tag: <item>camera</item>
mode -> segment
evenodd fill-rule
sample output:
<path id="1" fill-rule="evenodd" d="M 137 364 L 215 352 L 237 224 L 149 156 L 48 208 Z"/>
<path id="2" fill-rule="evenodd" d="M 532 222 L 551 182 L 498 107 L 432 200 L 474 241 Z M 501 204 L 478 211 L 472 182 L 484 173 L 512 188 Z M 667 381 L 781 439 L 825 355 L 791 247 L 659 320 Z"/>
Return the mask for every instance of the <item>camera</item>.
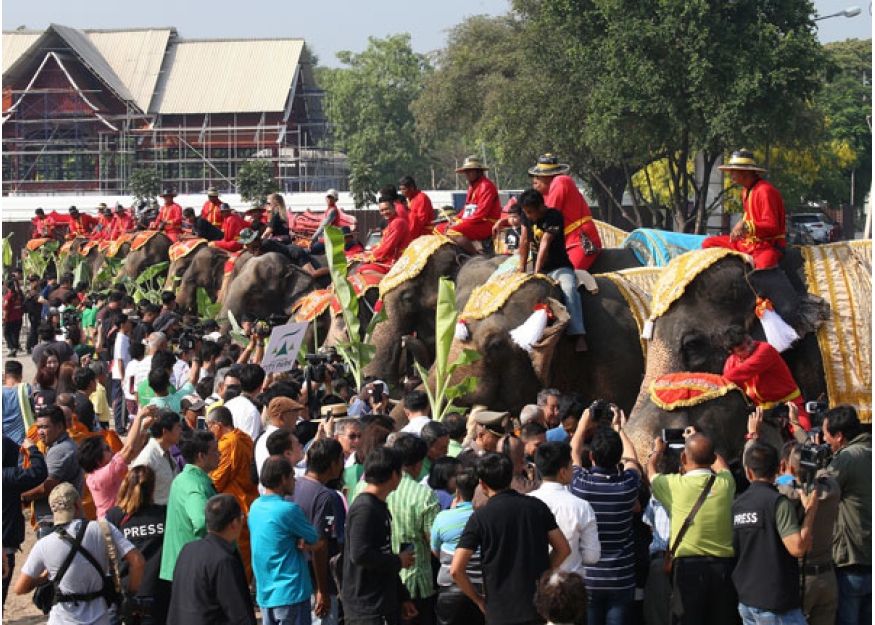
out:
<path id="1" fill-rule="evenodd" d="M 799 479 L 806 491 L 810 491 L 816 477 L 818 471 L 826 467 L 829 463 L 831 459 L 831 450 L 828 444 L 817 444 L 809 442 L 802 445 L 800 449 L 800 471 Z"/>
<path id="2" fill-rule="evenodd" d="M 818 401 L 810 401 L 805 403 L 805 409 L 809 414 L 810 420 L 812 425 L 819 426 L 823 423 L 824 415 L 829 408 L 828 402 Z"/>
<path id="3" fill-rule="evenodd" d="M 202 338 L 199 329 L 195 327 L 185 327 L 178 336 L 177 343 L 180 351 L 183 352 L 194 349 L 197 343 Z"/>
<path id="4" fill-rule="evenodd" d="M 617 407 L 613 404 L 609 403 L 602 399 L 595 399 L 589 407 L 590 415 L 596 422 L 608 425 L 611 425 L 613 418 L 612 408 Z"/>
<path id="5" fill-rule="evenodd" d="M 327 371 L 327 367 L 330 360 L 328 356 L 320 353 L 316 353 L 314 354 L 306 354 L 305 359 L 309 365 L 305 373 L 309 379 L 320 383 L 324 381 Z"/>
<path id="6" fill-rule="evenodd" d="M 678 449 L 683 449 L 685 444 L 684 433 L 684 428 L 666 428 L 662 430 L 662 439 L 669 448 Z"/>
<path id="7" fill-rule="evenodd" d="M 80 324 L 80 319 L 78 311 L 74 308 L 70 307 L 66 307 L 61 314 L 61 316 L 64 327 L 78 327 Z"/>

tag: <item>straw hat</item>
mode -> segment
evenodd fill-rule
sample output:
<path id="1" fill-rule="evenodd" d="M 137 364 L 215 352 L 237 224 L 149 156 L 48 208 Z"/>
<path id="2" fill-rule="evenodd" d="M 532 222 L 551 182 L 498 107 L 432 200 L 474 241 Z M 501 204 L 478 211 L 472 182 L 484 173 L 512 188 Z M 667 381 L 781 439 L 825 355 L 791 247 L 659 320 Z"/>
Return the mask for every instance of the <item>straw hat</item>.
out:
<path id="1" fill-rule="evenodd" d="M 752 152 L 742 149 L 732 153 L 728 163 L 717 167 L 720 171 L 739 170 L 745 170 L 763 172 L 767 171 L 766 169 L 757 165 Z"/>
<path id="2" fill-rule="evenodd" d="M 490 169 L 485 166 L 482 160 L 474 154 L 466 157 L 462 166 L 455 170 L 455 173 L 462 173 L 467 170 L 476 170 L 487 171 Z"/>
<path id="3" fill-rule="evenodd" d="M 528 174 L 532 176 L 553 176 L 565 174 L 571 169 L 568 164 L 560 164 L 558 158 L 552 154 L 548 153 L 539 156 L 536 165 L 528 170 Z"/>

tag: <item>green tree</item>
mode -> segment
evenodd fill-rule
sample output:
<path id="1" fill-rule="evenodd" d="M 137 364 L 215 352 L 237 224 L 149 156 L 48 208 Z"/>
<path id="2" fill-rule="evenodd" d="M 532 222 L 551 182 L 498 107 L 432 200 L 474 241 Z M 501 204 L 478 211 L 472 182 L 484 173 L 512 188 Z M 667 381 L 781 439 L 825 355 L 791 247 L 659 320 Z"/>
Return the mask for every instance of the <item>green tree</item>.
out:
<path id="1" fill-rule="evenodd" d="M 237 175 L 236 184 L 243 200 L 264 205 L 268 195 L 279 190 L 279 186 L 273 175 L 273 166 L 270 161 L 259 159 L 248 161 L 240 166 Z"/>
<path id="2" fill-rule="evenodd" d="M 139 201 L 150 201 L 156 198 L 161 191 L 162 180 L 157 171 L 151 168 L 138 168 L 131 173 L 129 185 L 131 194 Z"/>
<path id="3" fill-rule="evenodd" d="M 395 184 L 402 175 L 409 174 L 425 180 L 428 167 L 421 147 L 414 136 L 414 118 L 409 106 L 419 96 L 423 79 L 431 69 L 425 57 L 412 51 L 409 34 L 400 34 L 381 39 L 370 37 L 367 49 L 359 55 L 345 50 L 336 55 L 344 67 L 319 72 L 328 95 L 326 112 L 332 127 L 332 132 L 340 147 L 348 156 L 352 173 L 351 188 L 357 207 L 372 201 L 375 185 Z"/>
<path id="4" fill-rule="evenodd" d="M 665 159 L 671 195 L 670 211 L 675 230 L 704 231 L 709 208 L 708 185 L 699 185 L 687 164 L 699 153 L 702 159 L 701 179 L 707 180 L 718 158 L 732 147 L 772 144 L 793 133 L 800 109 L 816 91 L 822 56 L 811 19 L 813 8 L 810 0 L 764 3 L 750 0 L 728 3 L 711 0 L 642 0 L 632 3 L 619 0 L 588 1 L 566 0 L 515 0 L 514 7 L 537 28 L 542 45 L 532 49 L 547 74 L 561 77 L 566 92 L 559 97 L 574 106 L 565 120 L 578 119 L 578 146 L 623 169 L 629 182 L 632 173 L 654 161 Z"/>

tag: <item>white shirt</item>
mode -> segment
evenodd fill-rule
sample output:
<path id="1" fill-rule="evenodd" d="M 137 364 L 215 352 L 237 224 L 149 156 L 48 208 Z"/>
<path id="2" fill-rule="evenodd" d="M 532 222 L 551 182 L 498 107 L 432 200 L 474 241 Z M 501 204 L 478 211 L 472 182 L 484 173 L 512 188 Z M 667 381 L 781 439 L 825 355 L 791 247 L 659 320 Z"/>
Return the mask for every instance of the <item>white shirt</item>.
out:
<path id="1" fill-rule="evenodd" d="M 601 551 L 598 535 L 598 529 L 594 511 L 588 502 L 570 493 L 565 486 L 556 482 L 544 482 L 540 488 L 528 494 L 543 501 L 553 513 L 558 525 L 571 547 L 571 553 L 562 563 L 559 568 L 566 571 L 583 574 L 584 564 L 595 564 L 600 559 Z"/>
<path id="2" fill-rule="evenodd" d="M 118 360 L 122 361 L 125 368 L 127 368 L 130 358 L 130 338 L 118 331 L 114 344 L 113 357 L 111 367 L 111 373 L 112 379 L 122 380 L 122 372 L 118 370 Z"/>
<path id="3" fill-rule="evenodd" d="M 400 430 L 401 432 L 413 434 L 417 436 L 421 436 L 421 431 L 425 425 L 431 421 L 430 417 L 425 415 L 422 415 L 411 418 L 405 427 Z"/>
<path id="4" fill-rule="evenodd" d="M 239 429 L 248 434 L 252 440 L 256 440 L 263 430 L 263 426 L 260 412 L 252 402 L 245 395 L 241 395 L 224 404 L 231 412 L 233 419 L 234 427 Z"/>
<path id="5" fill-rule="evenodd" d="M 263 434 L 255 443 L 254 456 L 258 475 L 260 475 L 262 467 L 269 454 L 266 446 L 268 436 L 279 428 L 269 423 Z M 262 489 L 261 485 L 259 483 L 259 489 Z"/>
<path id="6" fill-rule="evenodd" d="M 53 532 L 41 539 L 35 544 L 22 568 L 22 573 L 37 579 L 47 569 L 54 580 L 72 548 L 69 544 Z M 99 598 L 89 601 L 56 603 L 49 614 L 48 625 L 61 625 L 87 623 L 102 625 L 110 625 L 109 613 L 104 599 Z M 60 591 L 65 594 L 86 594 L 100 591 L 103 586 L 103 578 L 82 554 L 76 554 L 60 583 Z M 106 544 L 101 528 L 97 522 L 91 522 L 83 537 L 82 546 L 90 553 L 105 572 L 109 572 L 109 561 Z M 114 525 L 108 525 L 120 559 L 135 548 Z M 75 520 L 67 526 L 66 532 L 75 539 L 83 520 Z"/>
<path id="7" fill-rule="evenodd" d="M 153 469 L 155 476 L 154 503 L 158 505 L 167 505 L 172 481 L 179 471 L 176 463 L 169 452 L 165 452 L 156 439 L 151 438 L 134 461 L 130 465 L 131 469 L 136 466 L 146 465 Z"/>
<path id="8" fill-rule="evenodd" d="M 147 379 L 149 373 L 151 368 L 152 355 L 147 355 L 141 360 L 134 376 L 134 391 L 136 395 L 136 390 L 143 381 Z"/>
<path id="9" fill-rule="evenodd" d="M 143 364 L 144 360 L 130 360 L 125 367 L 125 374 L 122 380 L 122 387 L 124 394 L 126 400 L 136 401 L 136 376 Z M 134 382 L 133 387 L 133 391 L 130 390 L 132 379 Z"/>
<path id="10" fill-rule="evenodd" d="M 190 372 L 190 366 L 187 362 L 180 358 L 175 363 L 173 367 L 171 381 L 176 388 L 179 388 L 185 384 L 188 380 Z"/>

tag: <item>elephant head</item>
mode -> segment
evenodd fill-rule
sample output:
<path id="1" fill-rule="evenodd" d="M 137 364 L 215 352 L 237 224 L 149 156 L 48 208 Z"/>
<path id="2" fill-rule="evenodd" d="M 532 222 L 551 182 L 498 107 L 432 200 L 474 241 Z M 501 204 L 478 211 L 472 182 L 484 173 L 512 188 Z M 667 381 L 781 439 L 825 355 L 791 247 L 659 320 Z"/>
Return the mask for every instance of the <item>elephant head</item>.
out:
<path id="1" fill-rule="evenodd" d="M 384 291 L 382 306 L 387 318 L 375 327 L 372 340 L 377 349 L 377 357 L 365 368 L 365 374 L 386 381 L 394 390 L 404 375 L 402 368 L 403 352 L 401 339 L 405 336 L 414 334 L 425 346 L 432 359 L 435 352 L 435 313 L 437 306 L 439 279 L 445 277 L 455 280 L 461 265 L 457 247 L 447 240 L 430 255 L 422 268 L 416 275 L 402 281 L 388 291 Z M 391 271 L 383 283 L 392 276 Z M 426 240 L 432 237 L 419 237 Z"/>
<path id="2" fill-rule="evenodd" d="M 171 244 L 170 239 L 164 234 L 159 232 L 152 236 L 147 243 L 140 248 L 129 253 L 125 260 L 123 274 L 134 280 L 149 267 L 162 262 L 169 261 L 169 251 Z"/>
<path id="3" fill-rule="evenodd" d="M 740 463 L 745 441 L 749 403 L 742 390 L 736 387 L 729 391 L 693 405 L 677 406 L 658 405 L 648 387 L 647 395 L 636 409 L 634 418 L 630 420 L 625 430 L 634 444 L 639 460 L 643 465 L 655 438 L 660 436 L 663 429 L 677 428 L 682 429 L 692 425 L 709 436 L 715 446 L 715 451 L 730 463 Z M 782 443 L 778 426 L 767 419 L 760 428 L 761 439 L 774 445 L 780 450 Z M 702 379 L 696 379 L 697 374 L 680 374 L 701 383 Z"/>
<path id="4" fill-rule="evenodd" d="M 204 288 L 211 300 L 216 301 L 223 276 L 224 265 L 228 258 L 228 254 L 222 249 L 204 245 L 190 255 L 191 259 L 181 277 L 177 294 L 177 305 L 183 312 L 197 312 L 197 288 Z"/>
<path id="5" fill-rule="evenodd" d="M 249 260 L 236 278 L 231 282 L 219 317 L 225 317 L 230 310 L 238 319 L 245 313 L 249 313 L 260 319 L 265 319 L 272 315 L 290 315 L 293 304 L 301 297 L 315 288 L 315 282 L 307 272 L 294 265 L 285 257 L 277 253 L 268 253 Z"/>

